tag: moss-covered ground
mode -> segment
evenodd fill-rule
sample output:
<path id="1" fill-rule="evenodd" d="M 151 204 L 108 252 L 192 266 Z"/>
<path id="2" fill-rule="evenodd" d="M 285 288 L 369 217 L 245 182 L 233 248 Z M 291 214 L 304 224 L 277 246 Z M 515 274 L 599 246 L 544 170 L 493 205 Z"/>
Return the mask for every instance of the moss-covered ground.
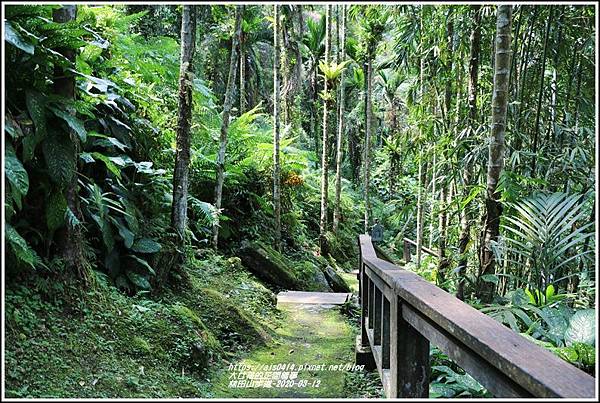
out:
<path id="1" fill-rule="evenodd" d="M 51 280 L 41 273 L 21 283 L 7 286 L 5 298 L 6 328 L 5 369 L 6 395 L 10 397 L 67 398 L 71 397 L 90 398 L 140 397 L 150 398 L 206 396 L 210 384 L 209 371 L 240 351 L 248 351 L 269 342 L 281 320 L 281 315 L 275 306 L 276 296 L 242 267 L 236 258 L 227 259 L 207 251 L 189 259 L 186 277 L 176 289 L 166 289 L 157 297 L 142 293 L 129 297 L 113 287 L 98 273 L 94 283 L 84 290 L 79 284 Z"/>
<path id="2" fill-rule="evenodd" d="M 345 397 L 344 385 L 345 371 L 327 371 L 330 365 L 353 364 L 353 349 L 354 329 L 346 322 L 337 309 L 314 304 L 279 304 L 286 316 L 283 326 L 276 329 L 277 336 L 272 343 L 255 351 L 237 363 L 247 366 L 256 367 L 262 364 L 281 364 L 286 367 L 286 372 L 298 372 L 295 386 L 277 386 L 278 380 L 273 381 L 273 387 L 244 388 L 230 387 L 230 377 L 233 372 L 227 368 L 220 370 L 214 383 L 213 396 L 218 397 L 324 397 Z M 292 364 L 297 369 L 307 365 L 325 365 L 326 370 L 316 369 L 312 370 L 288 371 Z M 305 387 L 296 384 L 301 380 L 309 381 Z"/>
<path id="3" fill-rule="evenodd" d="M 353 364 L 356 324 L 343 314 L 344 308 L 315 305 L 276 305 L 276 295 L 242 266 L 239 258 L 225 258 L 210 251 L 198 251 L 188 261 L 184 277 L 175 282 L 176 287 L 164 288 L 157 297 L 145 292 L 129 296 L 114 288 L 98 271 L 92 284 L 85 288 L 78 284 L 49 278 L 42 273 L 6 288 L 5 303 L 6 324 L 5 377 L 7 398 L 140 398 L 281 397 L 378 397 L 377 374 L 330 370 L 329 365 Z M 228 366 L 235 363 L 258 364 L 325 365 L 325 370 L 299 371 L 297 380 L 306 380 L 306 386 L 245 389 L 229 387 Z M 358 289 L 355 274 L 342 273 L 352 288 Z"/>
<path id="4" fill-rule="evenodd" d="M 229 366 L 225 365 L 212 373 L 212 387 L 206 396 L 220 398 L 326 398 L 379 397 L 381 393 L 378 375 L 346 367 L 354 364 L 354 340 L 358 330 L 349 319 L 342 314 L 343 309 L 331 305 L 279 303 L 278 306 L 284 314 L 281 325 L 275 329 L 275 336 L 271 342 L 262 347 L 231 361 Z M 254 372 L 263 372 L 263 381 L 267 371 L 272 377 L 274 372 L 287 379 L 275 379 L 269 388 L 262 383 L 257 387 L 239 386 L 240 372 L 250 376 Z M 347 274 L 346 279 L 353 289 L 357 289 L 357 280 L 355 275 Z M 269 366 L 285 369 L 279 371 L 268 371 Z"/>

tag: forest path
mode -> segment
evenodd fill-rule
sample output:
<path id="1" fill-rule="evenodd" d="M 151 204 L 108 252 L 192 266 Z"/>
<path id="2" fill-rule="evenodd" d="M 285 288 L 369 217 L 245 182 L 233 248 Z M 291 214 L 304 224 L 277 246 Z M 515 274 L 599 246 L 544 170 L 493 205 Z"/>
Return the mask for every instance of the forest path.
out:
<path id="1" fill-rule="evenodd" d="M 348 368 L 354 364 L 354 343 L 356 331 L 341 314 L 338 308 L 352 294 L 334 293 L 320 293 L 288 292 L 278 295 L 278 307 L 285 313 L 285 319 L 280 327 L 275 330 L 276 336 L 271 344 L 253 351 L 246 357 L 226 368 L 214 382 L 213 397 L 245 398 L 268 398 L 291 397 L 322 398 L 341 398 L 346 396 L 344 379 Z M 247 384 L 251 381 L 242 375 L 251 376 L 251 372 L 260 376 L 259 386 L 253 387 L 244 387 L 240 385 L 240 379 Z M 264 386 L 267 379 L 271 380 L 271 387 Z M 241 366 L 253 367 L 246 370 Z M 233 385 L 232 381 L 237 381 L 238 385 Z"/>

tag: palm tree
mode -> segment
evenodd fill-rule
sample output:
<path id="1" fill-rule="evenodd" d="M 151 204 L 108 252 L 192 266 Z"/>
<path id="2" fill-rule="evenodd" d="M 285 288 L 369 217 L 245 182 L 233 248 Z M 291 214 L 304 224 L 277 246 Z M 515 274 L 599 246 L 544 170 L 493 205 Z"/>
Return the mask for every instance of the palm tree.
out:
<path id="1" fill-rule="evenodd" d="M 316 21 L 309 18 L 307 21 L 307 31 L 303 39 L 304 48 L 307 54 L 308 67 L 306 76 L 310 78 L 309 91 L 309 99 L 310 121 L 309 129 L 310 135 L 314 135 L 314 149 L 316 154 L 318 154 L 319 146 L 319 137 L 317 131 L 317 122 L 316 113 L 318 94 L 318 64 L 325 51 L 325 42 L 326 30 L 325 15 L 323 15 Z"/>
<path id="2" fill-rule="evenodd" d="M 328 79 L 325 70 L 323 76 L 324 77 L 323 104 L 322 147 L 322 161 L 321 168 L 322 172 L 321 181 L 321 203 L 320 226 L 319 237 L 320 251 L 322 255 L 327 254 L 327 243 L 326 239 L 327 223 L 328 195 L 328 158 L 327 154 L 328 140 L 328 106 L 331 96 L 328 90 Z M 326 5 L 326 37 L 325 42 L 324 65 L 329 66 L 330 49 L 331 41 L 331 5 Z"/>

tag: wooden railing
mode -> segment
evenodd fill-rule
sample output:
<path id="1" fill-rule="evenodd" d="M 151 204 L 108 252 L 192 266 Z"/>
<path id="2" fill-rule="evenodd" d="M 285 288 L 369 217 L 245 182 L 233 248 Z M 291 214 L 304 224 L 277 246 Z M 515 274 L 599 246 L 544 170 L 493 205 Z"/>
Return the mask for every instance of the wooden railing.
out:
<path id="1" fill-rule="evenodd" d="M 595 397 L 595 379 L 591 376 L 530 341 L 493 319 L 416 275 L 377 257 L 369 235 L 359 235 L 360 257 L 359 262 L 361 317 L 361 333 L 358 337 L 357 347 L 372 354 L 387 397 L 428 397 L 430 370 L 429 346 L 431 342 L 497 397 L 548 397 L 591 398 Z"/>

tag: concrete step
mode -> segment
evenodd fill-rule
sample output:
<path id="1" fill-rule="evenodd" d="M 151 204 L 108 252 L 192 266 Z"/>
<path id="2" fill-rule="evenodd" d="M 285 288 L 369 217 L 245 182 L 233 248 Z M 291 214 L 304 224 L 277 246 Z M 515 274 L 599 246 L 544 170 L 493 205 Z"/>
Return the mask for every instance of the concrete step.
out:
<path id="1" fill-rule="evenodd" d="M 339 293 L 317 292 L 293 291 L 288 291 L 284 292 L 280 292 L 277 296 L 278 303 L 318 304 L 339 305 L 343 304 L 351 297 L 352 293 Z"/>

